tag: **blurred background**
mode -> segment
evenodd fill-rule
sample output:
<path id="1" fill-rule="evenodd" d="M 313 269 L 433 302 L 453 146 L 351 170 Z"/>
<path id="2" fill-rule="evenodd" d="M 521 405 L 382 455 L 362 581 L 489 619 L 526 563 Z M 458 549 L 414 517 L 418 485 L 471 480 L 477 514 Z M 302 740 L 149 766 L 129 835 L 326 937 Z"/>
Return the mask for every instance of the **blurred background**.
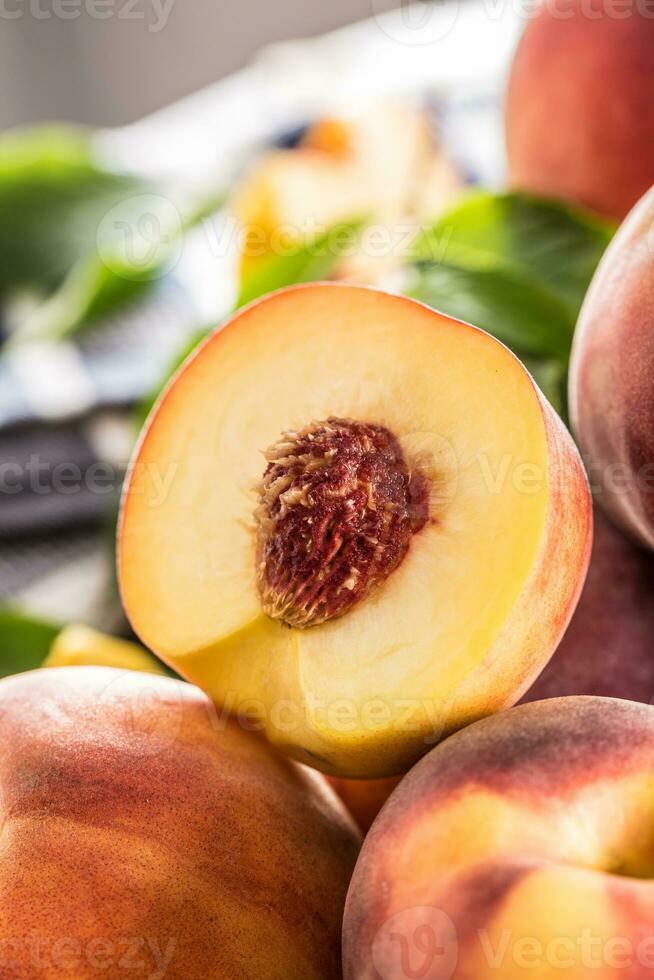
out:
<path id="1" fill-rule="evenodd" d="M 293 37 L 313 36 L 372 15 L 371 0 L 330 0 L 329 4 L 299 0 L 218 0 L 86 0 L 58 3 L 52 0 L 5 0 L 2 6 L 0 40 L 0 128 L 51 118 L 103 126 L 115 126 L 130 122 L 241 68 L 263 45 Z M 375 10 L 382 11 L 399 5 L 393 0 L 375 0 Z"/>

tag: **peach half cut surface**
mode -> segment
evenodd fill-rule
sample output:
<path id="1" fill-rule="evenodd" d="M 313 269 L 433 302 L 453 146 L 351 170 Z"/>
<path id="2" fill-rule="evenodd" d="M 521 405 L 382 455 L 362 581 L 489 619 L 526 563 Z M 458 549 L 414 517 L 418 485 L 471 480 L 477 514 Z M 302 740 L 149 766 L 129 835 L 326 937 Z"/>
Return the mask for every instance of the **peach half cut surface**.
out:
<path id="1" fill-rule="evenodd" d="M 240 312 L 184 365 L 150 417 L 126 482 L 119 533 L 119 575 L 126 612 L 144 644 L 227 709 L 256 718 L 270 740 L 297 759 L 336 776 L 374 778 L 403 772 L 443 735 L 516 702 L 555 650 L 577 601 L 587 567 L 592 521 L 589 494 L 580 458 L 566 430 L 518 360 L 493 337 L 410 300 L 361 287 L 319 283 L 278 292 Z"/>
<path id="2" fill-rule="evenodd" d="M 452 736 L 417 764 L 391 797 L 366 838 L 347 895 L 343 932 L 344 980 L 507 980 L 645 980 L 654 974 L 654 888 L 653 804 L 654 774 L 654 707 L 617 699 L 570 697 L 526 704 L 481 721 Z"/>

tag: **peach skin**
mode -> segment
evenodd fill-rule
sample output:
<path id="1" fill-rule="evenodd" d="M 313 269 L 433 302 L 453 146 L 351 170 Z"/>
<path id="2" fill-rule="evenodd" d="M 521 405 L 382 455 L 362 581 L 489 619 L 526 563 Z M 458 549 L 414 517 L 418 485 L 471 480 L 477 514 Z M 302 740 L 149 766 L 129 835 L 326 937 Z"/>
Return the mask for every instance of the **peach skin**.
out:
<path id="1" fill-rule="evenodd" d="M 391 794 L 401 781 L 401 777 L 390 777 L 383 779 L 361 780 L 351 780 L 333 777 L 327 777 L 329 782 L 343 801 L 348 810 L 363 833 L 367 833 L 379 812 Z"/>
<path id="2" fill-rule="evenodd" d="M 541 195 L 562 198 L 585 205 L 610 218 L 621 220 L 654 182 L 654 19 L 645 2 L 623 6 L 616 0 L 545 0 L 527 24 L 513 64 L 506 102 L 506 132 L 510 174 L 513 186 Z"/>
<path id="3" fill-rule="evenodd" d="M 654 555 L 633 543 L 596 508 L 594 518 L 594 540 L 589 572 L 581 598 L 564 638 L 544 670 L 523 698 L 524 702 L 571 695 L 599 695 L 649 703 L 654 701 Z"/>
<path id="4" fill-rule="evenodd" d="M 468 727 L 437 747 L 408 774 L 390 799 L 366 838 L 349 890 L 344 921 L 344 980 L 513 980 L 648 980 L 654 973 L 654 835 L 654 707 L 613 699 L 574 697 L 543 701 L 521 706 Z"/>
<path id="5" fill-rule="evenodd" d="M 572 425 L 589 471 L 592 484 L 597 484 L 596 499 L 627 532 L 644 546 L 654 548 L 654 187 L 638 204 L 621 227 L 601 261 L 584 302 L 574 338 L 570 374 L 570 410 Z"/>
<path id="6" fill-rule="evenodd" d="M 340 980 L 340 929 L 345 893 L 359 847 L 359 834 L 324 778 L 278 756 L 263 739 L 220 717 L 202 692 L 180 681 L 136 672 L 87 666 L 40 670 L 0 681 L 0 782 L 3 820 L 0 859 L 0 975 L 7 980 L 87 980 L 101 976 L 185 980 Z"/>

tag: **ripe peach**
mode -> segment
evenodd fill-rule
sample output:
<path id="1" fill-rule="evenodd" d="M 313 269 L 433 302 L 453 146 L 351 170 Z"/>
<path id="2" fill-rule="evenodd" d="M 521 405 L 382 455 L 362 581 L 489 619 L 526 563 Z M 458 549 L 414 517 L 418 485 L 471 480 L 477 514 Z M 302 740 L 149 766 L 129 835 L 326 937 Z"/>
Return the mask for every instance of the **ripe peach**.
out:
<path id="1" fill-rule="evenodd" d="M 265 741 L 228 720 L 223 723 L 205 696 L 191 685 L 153 675 L 95 667 L 69 667 L 20 675 L 0 681 L 0 780 L 3 802 L 2 849 L 0 853 L 0 935 L 2 939 L 2 977 L 30 980 L 85 980 L 99 976 L 164 977 L 179 980 L 248 978 L 338 980 L 340 973 L 340 928 L 346 889 L 360 843 L 354 825 L 322 777 L 278 756 Z"/>
<path id="2" fill-rule="evenodd" d="M 403 772 L 442 735 L 517 701 L 557 647 L 580 593 L 589 557 L 591 506 L 583 468 L 572 440 L 519 361 L 493 337 L 408 299 L 358 287 L 318 284 L 281 291 L 242 311 L 186 364 L 158 404 L 141 440 L 126 485 L 119 534 L 119 573 L 125 609 L 142 642 L 224 707 L 253 710 L 269 738 L 294 757 L 333 775 L 354 778 L 385 777 Z M 163 498 L 160 480 L 172 473 Z"/>
<path id="3" fill-rule="evenodd" d="M 596 508 L 594 524 L 595 530 L 590 568 L 582 596 L 561 644 L 539 677 L 523 698 L 524 702 L 570 695 L 600 695 L 646 702 L 654 702 L 654 556 L 634 544 Z"/>
<path id="4" fill-rule="evenodd" d="M 652 839 L 654 768 L 654 707 L 616 699 L 564 698 L 524 705 L 476 723 L 439 745 L 406 776 L 367 835 L 349 890 L 344 920 L 344 980 L 405 980 L 408 976 L 431 980 L 525 980 L 528 976 L 544 980 L 647 980 L 654 970 L 654 885 L 654 848 Z"/>
<path id="5" fill-rule="evenodd" d="M 620 221 L 654 182 L 654 20 L 644 4 L 625 5 L 616 0 L 545 0 L 533 20 L 529 22 L 517 51 L 508 88 L 506 122 L 509 165 L 513 184 L 528 191 L 578 202 Z"/>
<path id="6" fill-rule="evenodd" d="M 653 188 L 636 207 L 624 223 L 601 261 L 583 305 L 573 344 L 570 379 L 570 407 L 572 424 L 591 474 L 591 481 L 599 484 L 597 500 L 631 535 L 647 547 L 654 547 L 654 194 Z"/>

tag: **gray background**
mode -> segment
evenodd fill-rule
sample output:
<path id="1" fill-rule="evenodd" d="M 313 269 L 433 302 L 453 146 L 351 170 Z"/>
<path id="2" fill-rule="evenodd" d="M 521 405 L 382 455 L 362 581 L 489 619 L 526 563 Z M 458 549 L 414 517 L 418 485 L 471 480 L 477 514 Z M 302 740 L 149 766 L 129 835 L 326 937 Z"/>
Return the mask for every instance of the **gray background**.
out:
<path id="1" fill-rule="evenodd" d="M 244 65 L 263 44 L 287 38 L 314 35 L 370 15 L 374 12 L 399 6 L 398 0 L 0 0 L 0 129 L 20 123 L 56 119 L 103 125 L 127 123 L 207 84 Z"/>

